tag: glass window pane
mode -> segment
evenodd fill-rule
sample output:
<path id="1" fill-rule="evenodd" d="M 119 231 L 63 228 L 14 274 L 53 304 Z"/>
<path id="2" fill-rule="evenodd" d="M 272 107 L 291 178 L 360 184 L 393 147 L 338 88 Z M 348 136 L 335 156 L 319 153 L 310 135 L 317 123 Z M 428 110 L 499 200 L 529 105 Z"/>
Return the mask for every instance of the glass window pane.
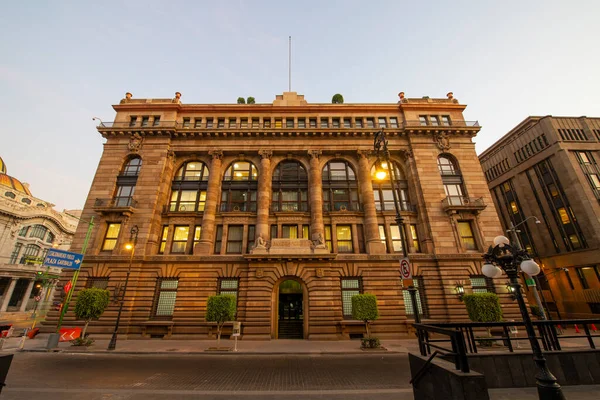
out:
<path id="1" fill-rule="evenodd" d="M 352 240 L 351 226 L 337 226 L 336 229 L 337 239 L 340 240 Z"/>
<path id="2" fill-rule="evenodd" d="M 175 228 L 173 240 L 180 241 L 187 241 L 189 233 L 189 226 L 177 226 Z"/>

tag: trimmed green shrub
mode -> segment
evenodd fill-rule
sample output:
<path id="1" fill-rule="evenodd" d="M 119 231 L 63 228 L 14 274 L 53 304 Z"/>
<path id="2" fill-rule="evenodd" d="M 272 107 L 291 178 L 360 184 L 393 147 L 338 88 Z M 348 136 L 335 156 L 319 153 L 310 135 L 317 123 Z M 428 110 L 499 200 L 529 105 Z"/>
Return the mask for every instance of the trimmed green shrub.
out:
<path id="1" fill-rule="evenodd" d="M 246 103 L 249 104 L 255 104 L 255 98 L 251 96 L 249 98 L 248 96 Z"/>
<path id="2" fill-rule="evenodd" d="M 502 319 L 502 312 L 498 296 L 494 293 L 475 293 L 471 294 L 467 294 L 463 296 L 463 300 L 467 309 L 469 319 L 474 322 L 500 322 Z M 491 336 L 491 329 L 487 328 L 488 336 Z"/>
<path id="3" fill-rule="evenodd" d="M 342 104 L 344 103 L 344 99 L 342 95 L 338 93 L 339 94 L 335 94 L 332 98 L 332 104 Z"/>
<path id="4" fill-rule="evenodd" d="M 85 320 L 85 325 L 81 335 L 82 338 L 85 338 L 87 328 L 91 320 L 100 318 L 108 305 L 110 300 L 110 294 L 108 290 L 97 288 L 82 289 L 78 294 L 74 312 L 77 318 Z"/>
<path id="5" fill-rule="evenodd" d="M 236 312 L 236 296 L 228 294 L 229 295 L 221 295 L 209 296 L 207 303 L 206 320 L 208 322 L 217 322 L 217 347 L 220 343 L 220 340 L 222 328 L 225 322 L 234 320 Z"/>
<path id="6" fill-rule="evenodd" d="M 357 294 L 352 297 L 352 314 L 353 318 L 357 320 L 361 320 L 365 322 L 367 334 L 367 338 L 371 338 L 370 334 L 369 323 L 379 318 L 377 303 L 377 299 L 375 295 L 371 294 Z"/>
<path id="7" fill-rule="evenodd" d="M 238 97 L 237 102 L 237 104 L 246 104 L 246 102 L 244 98 L 242 97 Z"/>
<path id="8" fill-rule="evenodd" d="M 72 345 L 73 346 L 86 346 L 86 347 L 91 345 L 94 343 L 94 339 L 88 338 L 84 338 L 80 337 L 75 339 L 70 341 L 70 342 Z"/>

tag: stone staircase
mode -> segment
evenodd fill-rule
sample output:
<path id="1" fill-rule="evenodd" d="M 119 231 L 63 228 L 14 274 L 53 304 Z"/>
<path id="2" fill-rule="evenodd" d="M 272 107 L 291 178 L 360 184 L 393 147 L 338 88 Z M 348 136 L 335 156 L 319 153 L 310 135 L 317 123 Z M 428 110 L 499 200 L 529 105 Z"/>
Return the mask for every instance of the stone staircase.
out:
<path id="1" fill-rule="evenodd" d="M 278 337 L 280 339 L 303 339 L 303 320 L 279 320 Z"/>

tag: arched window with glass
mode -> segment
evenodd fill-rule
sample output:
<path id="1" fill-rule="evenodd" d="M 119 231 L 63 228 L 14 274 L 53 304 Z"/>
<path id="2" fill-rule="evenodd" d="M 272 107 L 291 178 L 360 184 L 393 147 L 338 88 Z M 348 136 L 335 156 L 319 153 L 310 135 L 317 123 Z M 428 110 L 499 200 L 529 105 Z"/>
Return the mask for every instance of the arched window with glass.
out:
<path id="1" fill-rule="evenodd" d="M 322 172 L 323 206 L 325 211 L 358 211 L 360 207 L 358 192 L 358 185 L 355 172 L 349 163 L 344 160 L 332 160 L 325 165 Z"/>
<path id="2" fill-rule="evenodd" d="M 20 264 L 24 264 L 29 260 L 37 258 L 40 255 L 41 249 L 42 251 L 41 247 L 34 244 L 29 244 L 26 246 L 20 261 Z"/>
<path id="3" fill-rule="evenodd" d="M 142 164 L 142 159 L 136 156 L 128 160 L 124 166 L 122 172 L 117 178 L 117 188 L 114 200 L 115 207 L 127 207 L 134 206 L 133 202 L 133 198 L 138 177 Z"/>
<path id="4" fill-rule="evenodd" d="M 466 193 L 464 188 L 462 176 L 456 162 L 449 155 L 440 155 L 438 158 L 438 168 L 441 175 L 444 188 L 447 198 L 448 205 L 466 205 L 465 197 Z"/>
<path id="5" fill-rule="evenodd" d="M 378 179 L 376 176 L 376 166 L 374 165 L 371 170 L 372 183 L 375 202 L 376 211 L 395 211 L 393 191 L 387 165 L 385 161 L 380 164 L 381 166 L 386 173 L 384 179 Z M 411 210 L 411 205 L 409 201 L 408 190 L 408 182 L 401 168 L 393 161 L 392 165 L 396 187 L 395 188 L 401 210 L 406 211 Z"/>
<path id="6" fill-rule="evenodd" d="M 257 169 L 253 163 L 244 161 L 235 161 L 227 168 L 223 178 L 221 196 L 221 205 L 220 209 L 222 212 L 233 211 L 256 212 L 257 206 L 257 186 L 258 174 Z"/>
<path id="7" fill-rule="evenodd" d="M 169 211 L 174 212 L 203 212 L 205 207 L 209 173 L 207 166 L 201 161 L 194 160 L 186 162 L 178 169 L 173 179 L 171 195 L 169 207 Z"/>
<path id="8" fill-rule="evenodd" d="M 273 172 L 272 181 L 272 211 L 289 211 L 293 212 L 300 211 L 308 211 L 308 176 L 305 168 L 298 161 L 292 160 L 286 160 L 279 163 Z"/>

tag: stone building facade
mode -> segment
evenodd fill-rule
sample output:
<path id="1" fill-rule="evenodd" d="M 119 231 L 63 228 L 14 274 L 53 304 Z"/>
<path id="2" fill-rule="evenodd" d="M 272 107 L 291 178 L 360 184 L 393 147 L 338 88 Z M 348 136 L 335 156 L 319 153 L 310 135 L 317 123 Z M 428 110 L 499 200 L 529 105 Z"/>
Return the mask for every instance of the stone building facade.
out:
<path id="1" fill-rule="evenodd" d="M 541 295 L 554 317 L 573 318 L 593 317 L 600 313 L 600 166 L 600 118 L 575 117 L 533 116 L 527 118 L 479 156 L 494 201 L 505 229 L 518 224 L 533 216 L 518 228 L 520 241 L 536 258 L 542 267 L 543 274 L 539 278 L 541 286 Z M 532 290 L 528 289 L 527 294 L 532 297 Z M 536 217 L 541 223 L 535 223 Z"/>
<path id="2" fill-rule="evenodd" d="M 38 311 L 43 311 L 49 307 L 54 291 L 53 279 L 41 274 L 48 272 L 51 277 L 57 277 L 62 270 L 53 267 L 48 271 L 41 264 L 48 249 L 53 247 L 68 250 L 73 238 L 78 221 L 76 217 L 82 210 L 73 210 L 60 212 L 53 209 L 54 205 L 33 196 L 27 184 L 7 174 L 5 163 L 0 157 L 0 319 L 12 321 L 26 318 L 32 313 L 28 312 L 36 307 Z"/>
<path id="3" fill-rule="evenodd" d="M 407 99 L 402 92 L 396 104 L 311 104 L 295 92 L 285 92 L 269 104 L 183 104 L 179 92 L 174 99 L 134 99 L 130 93 L 115 107 L 115 122 L 99 124 L 98 131 L 107 141 L 81 218 L 97 220 L 76 290 L 89 286 L 103 286 L 119 297 L 129 266 L 131 270 L 121 323 L 129 337 L 211 337 L 215 327 L 204 321 L 207 297 L 223 292 L 237 295 L 237 320 L 242 322 L 242 339 L 302 338 L 309 339 L 344 339 L 363 333 L 363 323 L 351 320 L 351 295 L 362 292 L 376 294 L 381 316 L 373 325 L 373 333 L 382 338 L 405 335 L 415 311 L 400 277 L 399 262 L 402 249 L 390 182 L 374 179 L 373 135 L 381 128 L 385 131 L 398 181 L 397 192 L 407 240 L 407 248 L 419 290 L 417 308 L 424 318 L 439 320 L 466 320 L 466 310 L 454 291 L 457 284 L 480 291 L 495 290 L 499 293 L 507 316 L 517 315 L 506 290 L 481 276 L 482 253 L 501 229 L 472 140 L 480 128 L 478 123 L 463 120 L 463 106 L 449 93 L 446 99 Z M 117 302 L 89 329 L 96 333 L 109 333 L 115 324 Z M 140 228 L 131 264 L 124 246 L 134 225 Z M 81 248 L 86 228 L 82 226 L 78 231 L 72 248 Z M 71 314 L 66 315 L 65 324 L 78 324 Z"/>

